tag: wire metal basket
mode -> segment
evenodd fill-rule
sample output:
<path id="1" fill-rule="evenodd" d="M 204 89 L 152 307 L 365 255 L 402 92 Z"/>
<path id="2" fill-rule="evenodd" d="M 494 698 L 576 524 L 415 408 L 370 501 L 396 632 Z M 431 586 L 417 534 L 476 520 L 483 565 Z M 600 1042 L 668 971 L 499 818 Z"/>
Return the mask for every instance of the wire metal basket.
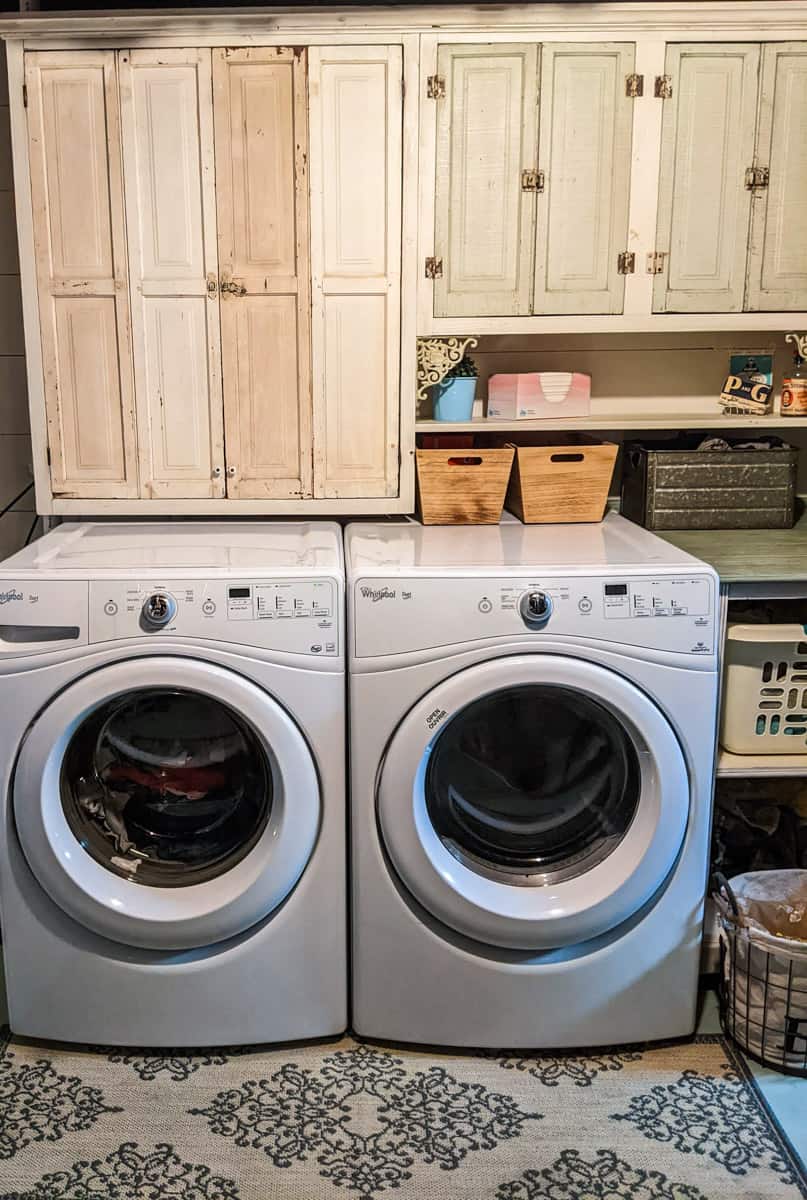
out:
<path id="1" fill-rule="evenodd" d="M 714 874 L 711 892 L 717 904 L 720 920 L 720 980 L 719 995 L 721 1023 L 725 1033 L 733 1039 L 750 1058 L 783 1073 L 807 1078 L 807 953 L 802 957 L 789 954 L 785 943 L 781 950 L 772 948 L 773 936 L 767 941 L 739 923 L 739 907 L 730 885 L 722 874 Z"/>

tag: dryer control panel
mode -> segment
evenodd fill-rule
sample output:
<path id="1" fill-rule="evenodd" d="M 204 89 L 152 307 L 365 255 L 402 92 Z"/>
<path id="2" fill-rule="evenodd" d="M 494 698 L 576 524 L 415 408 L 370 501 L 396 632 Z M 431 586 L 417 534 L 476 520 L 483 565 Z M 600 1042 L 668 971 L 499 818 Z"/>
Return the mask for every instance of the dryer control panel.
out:
<path id="1" fill-rule="evenodd" d="M 704 657 L 715 655 L 717 586 L 714 575 L 696 574 L 557 578 L 535 575 L 516 578 L 404 577 L 358 580 L 354 596 L 355 630 L 354 651 L 358 657 L 384 656 L 490 639 L 529 635 L 538 639 L 550 636 L 581 637 L 608 643 Z"/>

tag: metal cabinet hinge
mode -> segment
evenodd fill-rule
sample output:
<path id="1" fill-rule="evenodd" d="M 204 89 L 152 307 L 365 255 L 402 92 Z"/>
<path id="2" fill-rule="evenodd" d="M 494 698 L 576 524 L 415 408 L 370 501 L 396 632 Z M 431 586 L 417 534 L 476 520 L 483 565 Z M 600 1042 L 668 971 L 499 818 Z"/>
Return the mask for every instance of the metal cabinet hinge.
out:
<path id="1" fill-rule="evenodd" d="M 28 91 L 27 84 L 23 82 L 22 89 L 23 104 L 24 108 L 28 108 Z"/>
<path id="2" fill-rule="evenodd" d="M 635 273 L 635 252 L 626 251 L 618 254 L 618 272 L 621 276 Z"/>
<path id="3" fill-rule="evenodd" d="M 668 75 L 655 76 L 654 93 L 654 97 L 662 99 L 668 99 L 672 97 L 673 92 L 672 77 Z"/>
<path id="4" fill-rule="evenodd" d="M 52 462 L 51 449 L 48 445 L 46 449 L 47 460 L 47 464 L 50 469 Z"/>
<path id="5" fill-rule="evenodd" d="M 427 257 L 425 260 L 425 275 L 427 279 L 433 279 L 442 278 L 443 272 L 443 262 L 442 258 L 436 257 Z"/>
<path id="6" fill-rule="evenodd" d="M 762 167 L 754 166 L 746 169 L 744 178 L 745 182 L 745 188 L 749 190 L 762 189 L 769 187 L 769 167 Z"/>
<path id="7" fill-rule="evenodd" d="M 638 98 L 643 96 L 644 84 L 644 76 L 641 74 L 633 73 L 626 76 L 626 82 L 625 93 L 628 98 Z"/>
<path id="8" fill-rule="evenodd" d="M 445 98 L 446 94 L 446 84 L 445 77 L 437 74 L 427 77 L 427 98 L 433 100 L 437 100 Z"/>
<path id="9" fill-rule="evenodd" d="M 664 269 L 664 263 L 667 256 L 667 252 L 653 252 L 647 254 L 647 265 L 646 270 L 648 274 L 657 275 L 663 273 Z"/>
<path id="10" fill-rule="evenodd" d="M 521 190 L 527 192 L 535 192 L 542 193 L 545 189 L 545 174 L 542 170 L 528 169 L 522 170 L 521 181 Z"/>

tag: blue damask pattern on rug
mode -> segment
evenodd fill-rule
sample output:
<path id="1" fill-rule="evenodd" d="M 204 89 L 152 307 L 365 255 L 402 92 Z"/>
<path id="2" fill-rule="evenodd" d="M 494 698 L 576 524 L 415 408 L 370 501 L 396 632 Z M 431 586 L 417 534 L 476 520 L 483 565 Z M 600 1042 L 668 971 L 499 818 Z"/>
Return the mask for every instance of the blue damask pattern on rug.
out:
<path id="1" fill-rule="evenodd" d="M 9 1159 L 32 1142 L 55 1142 L 67 1135 L 89 1129 L 103 1115 L 123 1112 L 122 1108 L 106 1105 L 100 1089 L 84 1085 L 79 1077 L 62 1075 L 56 1072 L 48 1060 L 42 1059 L 33 1064 L 17 1064 L 14 1053 L 8 1051 L 0 1060 L 0 1159 Z"/>
<path id="2" fill-rule="evenodd" d="M 613 1151 L 601 1149 L 590 1159 L 583 1157 L 576 1149 L 565 1150 L 548 1168 L 527 1170 L 519 1179 L 499 1187 L 495 1200 L 580 1200 L 581 1196 L 588 1200 L 709 1200 L 704 1194 L 694 1187 L 671 1181 L 662 1173 L 640 1169 L 619 1158 Z"/>
<path id="3" fill-rule="evenodd" d="M 183 1162 L 168 1143 L 157 1144 L 153 1150 L 141 1152 L 137 1142 L 127 1142 L 103 1159 L 76 1162 L 67 1170 L 44 1175 L 30 1191 L 0 1195 L 0 1200 L 96 1200 L 171 1200 L 240 1200 L 239 1190 L 231 1179 L 213 1175 L 207 1166 Z"/>
<path id="4" fill-rule="evenodd" d="M 542 1114 L 521 1111 L 511 1097 L 486 1090 L 481 1084 L 460 1082 L 439 1065 L 409 1073 L 400 1058 L 362 1046 L 326 1056 L 319 1071 L 287 1062 L 268 1079 L 244 1082 L 240 1087 L 218 1093 L 206 1107 L 190 1109 L 191 1114 L 205 1116 L 211 1131 L 242 1146 L 262 1150 L 278 1168 L 288 1168 L 295 1162 L 316 1161 L 321 1177 L 369 1199 L 410 1179 L 415 1163 L 434 1165 L 447 1172 L 459 1168 L 469 1153 L 495 1149 L 501 1142 L 520 1136 L 526 1123 L 539 1120 Z M 358 1103 L 372 1110 L 377 1128 L 371 1133 L 359 1132 L 352 1124 Z"/>
<path id="5" fill-rule="evenodd" d="M 722 1078 L 703 1075 L 693 1070 L 686 1070 L 675 1083 L 667 1086 L 659 1085 L 631 1100 L 625 1112 L 612 1114 L 612 1120 L 630 1122 L 648 1139 L 671 1144 L 682 1153 L 707 1156 L 735 1176 L 746 1176 L 750 1170 L 764 1166 L 775 1172 L 783 1184 L 793 1184 L 797 1182 L 792 1168 L 775 1142 L 748 1089 L 728 1066 Z"/>

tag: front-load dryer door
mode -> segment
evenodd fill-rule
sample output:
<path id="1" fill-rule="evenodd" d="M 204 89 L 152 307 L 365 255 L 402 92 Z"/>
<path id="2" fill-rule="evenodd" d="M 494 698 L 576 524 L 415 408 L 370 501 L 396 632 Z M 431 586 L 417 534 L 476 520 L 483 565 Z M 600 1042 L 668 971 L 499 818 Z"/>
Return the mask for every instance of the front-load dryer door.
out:
<path id="1" fill-rule="evenodd" d="M 401 882 L 429 912 L 448 926 L 480 942 L 501 947 L 535 949 L 575 945 L 613 928 L 633 915 L 663 885 L 683 844 L 689 813 L 689 779 L 683 752 L 669 721 L 647 695 L 618 674 L 589 662 L 548 653 L 496 659 L 464 670 L 435 687 L 409 711 L 390 741 L 378 780 L 378 816 L 383 842 Z"/>
<path id="2" fill-rule="evenodd" d="M 179 949 L 208 945 L 240 933 L 271 913 L 292 891 L 313 852 L 320 823 L 319 780 L 310 749 L 297 725 L 274 699 L 248 679 L 215 665 L 178 657 L 153 657 L 107 666 L 85 675 L 56 696 L 34 721 L 21 748 L 12 787 L 17 832 L 30 869 L 52 900 L 81 925 L 113 940 L 138 947 Z"/>

